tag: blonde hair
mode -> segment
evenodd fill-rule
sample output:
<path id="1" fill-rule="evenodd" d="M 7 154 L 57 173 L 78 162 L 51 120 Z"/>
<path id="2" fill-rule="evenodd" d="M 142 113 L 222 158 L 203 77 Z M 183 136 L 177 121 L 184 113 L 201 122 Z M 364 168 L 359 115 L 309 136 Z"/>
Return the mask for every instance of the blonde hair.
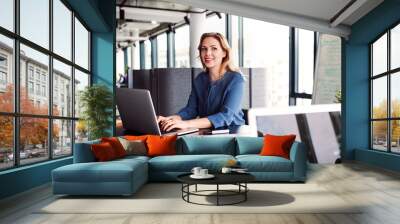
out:
<path id="1" fill-rule="evenodd" d="M 222 50 L 226 51 L 226 55 L 222 60 L 222 61 L 219 73 L 220 73 L 221 75 L 224 70 L 229 71 L 238 71 L 238 68 L 233 65 L 232 56 L 232 50 L 229 45 L 227 40 L 226 39 L 222 34 L 215 32 L 211 32 L 209 33 L 205 33 L 201 35 L 199 46 L 198 44 L 199 55 L 203 67 L 207 72 L 207 69 L 204 63 L 201 58 L 201 51 L 202 43 L 204 39 L 210 37 L 214 38 L 218 41 L 221 46 Z"/>

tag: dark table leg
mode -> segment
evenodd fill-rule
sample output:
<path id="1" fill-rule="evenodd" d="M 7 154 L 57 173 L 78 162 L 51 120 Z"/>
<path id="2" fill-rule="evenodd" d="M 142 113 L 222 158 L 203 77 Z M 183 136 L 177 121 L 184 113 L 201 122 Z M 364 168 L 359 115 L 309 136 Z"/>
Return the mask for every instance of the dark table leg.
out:
<path id="1" fill-rule="evenodd" d="M 217 206 L 219 206 L 219 184 L 217 184 Z"/>
<path id="2" fill-rule="evenodd" d="M 247 181 L 245 184 L 245 200 L 243 201 L 247 201 L 247 191 L 248 193 L 247 185 Z"/>
<path id="3" fill-rule="evenodd" d="M 184 199 L 184 184 L 182 183 L 181 187 L 182 199 Z"/>
<path id="4" fill-rule="evenodd" d="M 190 192 L 190 184 L 188 184 L 187 187 L 187 192 L 188 190 L 187 197 L 187 201 L 190 202 L 189 198 Z"/>

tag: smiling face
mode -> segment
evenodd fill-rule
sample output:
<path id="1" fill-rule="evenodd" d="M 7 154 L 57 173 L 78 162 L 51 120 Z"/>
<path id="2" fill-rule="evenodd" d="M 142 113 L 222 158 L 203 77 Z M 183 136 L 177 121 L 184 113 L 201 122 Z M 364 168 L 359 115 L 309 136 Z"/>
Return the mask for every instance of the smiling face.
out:
<path id="1" fill-rule="evenodd" d="M 217 39 L 213 37 L 207 37 L 203 39 L 203 40 L 200 47 L 200 57 L 203 64 L 207 69 L 220 69 L 223 60 L 226 56 L 226 52 L 221 46 L 221 45 Z"/>

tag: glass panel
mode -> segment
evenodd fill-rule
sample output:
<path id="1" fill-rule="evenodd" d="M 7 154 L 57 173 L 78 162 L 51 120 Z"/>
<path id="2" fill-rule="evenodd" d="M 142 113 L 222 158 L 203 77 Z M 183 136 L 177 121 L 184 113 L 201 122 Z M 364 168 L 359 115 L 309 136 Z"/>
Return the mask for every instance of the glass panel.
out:
<path id="1" fill-rule="evenodd" d="M 13 43 L 12 39 L 10 39 L 0 34 L 0 112 L 14 112 L 14 87 L 13 58 Z"/>
<path id="2" fill-rule="evenodd" d="M 84 120 L 77 120 L 79 121 L 75 121 L 75 143 L 87 141 L 88 139 L 88 131 L 86 123 Z"/>
<path id="3" fill-rule="evenodd" d="M 189 49 L 190 43 L 189 45 L 190 40 L 189 33 L 189 27 L 190 26 L 186 25 L 184 26 L 179 28 L 175 30 L 175 67 L 180 68 L 189 68 L 190 66 L 190 60 Z"/>
<path id="4" fill-rule="evenodd" d="M 400 85 L 400 72 L 393 74 L 391 74 L 391 89 L 390 87 L 391 95 L 391 117 L 393 117 L 400 118 L 400 89 L 398 88 Z"/>
<path id="5" fill-rule="evenodd" d="M 166 68 L 167 66 L 167 36 L 165 33 L 158 36 L 157 37 L 157 44 L 158 68 Z"/>
<path id="6" fill-rule="evenodd" d="M 391 152 L 393 152 L 400 153 L 400 120 L 395 120 L 391 121 Z"/>
<path id="7" fill-rule="evenodd" d="M 124 75 L 125 74 L 124 67 L 124 53 L 123 48 L 122 50 L 121 48 L 116 51 L 117 55 L 116 53 L 116 66 L 117 74 L 118 74 L 116 78 L 118 78 L 115 80 L 119 80 L 120 75 Z"/>
<path id="8" fill-rule="evenodd" d="M 79 20 L 75 17 L 75 63 L 86 69 L 89 69 L 89 33 Z"/>
<path id="9" fill-rule="evenodd" d="M 13 148 L 14 148 L 13 141 L 13 135 L 14 137 L 13 130 L 14 130 L 13 123 L 13 118 L 9 116 L 0 116 L 0 166 L 0 170 L 5 168 L 12 167 L 14 163 L 14 159 Z"/>
<path id="10" fill-rule="evenodd" d="M 89 86 L 89 75 L 80 71 L 80 70 L 75 69 L 75 117 L 80 117 L 81 113 L 80 101 L 80 97 L 81 91 L 82 91 L 86 88 L 85 87 Z"/>
<path id="11" fill-rule="evenodd" d="M 139 41 L 138 43 L 137 41 L 136 46 L 134 46 L 134 56 L 133 54 L 134 60 L 133 69 L 140 69 L 140 56 Z"/>
<path id="12" fill-rule="evenodd" d="M 72 12 L 59 0 L 53 0 L 53 51 L 71 61 L 71 51 L 72 45 L 71 41 L 72 35 L 72 23 L 71 25 Z"/>
<path id="13" fill-rule="evenodd" d="M 72 121 L 70 120 L 53 120 L 53 155 L 54 158 L 69 155 L 73 154 L 72 153 Z"/>
<path id="14" fill-rule="evenodd" d="M 391 69 L 394 69 L 400 67 L 400 25 L 397 25 L 396 27 L 391 30 Z"/>
<path id="15" fill-rule="evenodd" d="M 341 41 L 340 37 L 324 34 L 319 34 L 318 41 L 318 52 L 316 60 L 315 80 L 313 90 L 313 104 L 328 104 L 337 102 L 340 98 L 339 99 L 341 88 L 341 83 L 342 67 L 341 63 L 342 59 L 341 45 Z"/>
<path id="16" fill-rule="evenodd" d="M 34 114 L 47 115 L 48 113 L 49 96 L 48 91 L 48 63 L 49 59 L 48 56 L 33 49 L 21 44 L 20 59 L 20 105 L 21 113 L 30 114 Z"/>
<path id="17" fill-rule="evenodd" d="M 310 99 L 300 98 L 296 98 L 296 106 L 307 106 L 311 105 L 312 100 Z"/>
<path id="18" fill-rule="evenodd" d="M 130 46 L 126 48 L 127 56 L 127 67 L 132 68 L 131 61 L 132 57 L 131 56 L 131 52 L 132 46 Z"/>
<path id="19" fill-rule="evenodd" d="M 48 49 L 49 45 L 49 0 L 34 0 L 36 1 L 28 0 L 20 0 L 20 32 L 22 36 L 31 41 L 43 47 Z"/>
<path id="20" fill-rule="evenodd" d="M 220 13 L 221 17 L 220 19 L 216 14 L 211 15 L 206 18 L 206 23 L 204 27 L 204 32 L 218 32 L 225 36 L 226 32 L 226 21 L 225 23 L 226 17 L 224 13 Z"/>
<path id="21" fill-rule="evenodd" d="M 20 164 L 34 163 L 40 161 L 49 159 L 48 146 L 48 119 L 41 118 L 21 117 L 20 120 Z"/>
<path id="22" fill-rule="evenodd" d="M 299 42 L 298 51 L 298 70 L 299 75 L 298 92 L 301 93 L 305 93 L 312 94 L 313 87 L 314 61 L 314 33 L 315 32 L 301 29 L 298 29 Z"/>
<path id="23" fill-rule="evenodd" d="M 234 64 L 234 65 L 238 66 L 239 64 L 239 23 L 238 16 L 233 16 L 232 14 L 231 18 L 232 16 L 232 41 L 231 45 Z"/>
<path id="24" fill-rule="evenodd" d="M 11 31 L 14 31 L 13 24 L 14 11 L 13 2 L 15 1 L 11 0 L 1 0 L 0 7 L 0 26 L 7 29 Z"/>
<path id="25" fill-rule="evenodd" d="M 71 67 L 55 59 L 53 61 L 53 115 L 65 117 L 72 117 L 72 80 L 71 82 L 72 77 L 71 72 L 72 72 Z"/>
<path id="26" fill-rule="evenodd" d="M 244 42 L 244 67 L 261 68 L 253 77 L 257 76 L 257 80 L 253 79 L 253 92 L 257 93 L 257 95 L 252 95 L 253 99 L 253 107 L 264 107 L 287 106 L 289 99 L 289 27 L 265 22 L 246 18 L 244 18 L 243 24 Z"/>
<path id="27" fill-rule="evenodd" d="M 387 151 L 387 121 L 373 121 L 372 124 L 372 133 L 373 145 L 373 149 L 381 150 L 383 151 Z"/>
<path id="28" fill-rule="evenodd" d="M 145 69 L 151 69 L 152 65 L 151 64 L 151 44 L 149 40 L 147 40 L 143 43 L 145 44 Z"/>
<path id="29" fill-rule="evenodd" d="M 387 71 L 387 34 L 385 34 L 374 43 L 373 43 L 372 47 L 373 51 L 373 76 Z"/>
<path id="30" fill-rule="evenodd" d="M 387 118 L 387 77 L 385 77 L 387 76 L 376 79 L 373 80 L 373 88 L 372 97 L 373 113 L 372 118 L 376 119 L 377 118 Z"/>

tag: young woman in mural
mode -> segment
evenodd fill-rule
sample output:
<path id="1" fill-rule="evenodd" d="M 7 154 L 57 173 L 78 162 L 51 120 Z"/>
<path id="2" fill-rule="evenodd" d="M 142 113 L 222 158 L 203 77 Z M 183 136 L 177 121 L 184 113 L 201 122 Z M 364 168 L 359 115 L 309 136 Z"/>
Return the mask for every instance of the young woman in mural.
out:
<path id="1" fill-rule="evenodd" d="M 241 109 L 241 102 L 244 89 L 244 78 L 232 64 L 231 49 L 225 37 L 218 33 L 204 33 L 201 37 L 198 48 L 200 57 L 204 70 L 194 80 L 191 93 L 189 97 L 187 105 L 176 114 L 168 117 L 159 116 L 158 121 L 162 130 L 167 131 L 174 129 L 199 128 L 227 128 L 239 126 L 244 124 L 243 113 Z"/>

